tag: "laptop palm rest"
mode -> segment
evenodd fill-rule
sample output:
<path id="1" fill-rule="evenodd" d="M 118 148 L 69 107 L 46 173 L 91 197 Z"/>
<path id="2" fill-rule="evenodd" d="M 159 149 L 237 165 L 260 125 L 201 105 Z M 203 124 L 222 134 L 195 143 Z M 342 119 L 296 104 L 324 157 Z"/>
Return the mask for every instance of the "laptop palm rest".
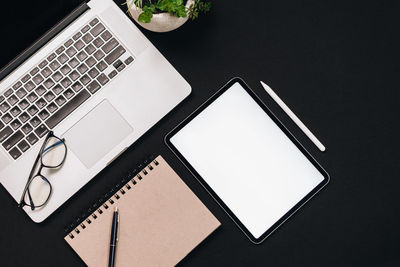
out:
<path id="1" fill-rule="evenodd" d="M 68 149 L 72 151 L 87 168 L 91 168 L 111 150 L 128 136 L 133 130 L 133 129 L 115 108 L 111 105 L 109 101 L 104 100 L 67 131 L 63 136 L 65 138 Z"/>

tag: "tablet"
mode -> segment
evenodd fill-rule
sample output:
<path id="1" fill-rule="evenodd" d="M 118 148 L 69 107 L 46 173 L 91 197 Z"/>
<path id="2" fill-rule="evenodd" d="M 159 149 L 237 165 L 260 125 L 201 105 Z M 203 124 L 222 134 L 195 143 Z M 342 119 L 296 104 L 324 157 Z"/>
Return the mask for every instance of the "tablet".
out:
<path id="1" fill-rule="evenodd" d="M 177 156 L 253 243 L 260 243 L 304 204 L 329 181 L 329 175 L 263 103 L 245 83 L 241 78 L 234 78 L 167 135 L 165 139 L 167 145 Z"/>

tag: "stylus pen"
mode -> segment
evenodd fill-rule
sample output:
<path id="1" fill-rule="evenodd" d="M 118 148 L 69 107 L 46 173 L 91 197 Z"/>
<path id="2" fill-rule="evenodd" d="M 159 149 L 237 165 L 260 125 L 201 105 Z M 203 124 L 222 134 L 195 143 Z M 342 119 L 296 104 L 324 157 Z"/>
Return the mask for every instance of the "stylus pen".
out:
<path id="1" fill-rule="evenodd" d="M 111 234 L 110 245 L 109 264 L 108 266 L 110 267 L 114 267 L 116 251 L 116 247 L 118 240 L 118 227 L 119 219 L 118 208 L 116 207 L 113 215 L 112 224 Z"/>
<path id="2" fill-rule="evenodd" d="M 291 110 L 278 96 L 268 85 L 261 81 L 260 82 L 266 91 L 274 100 L 285 112 L 294 122 L 308 137 L 319 149 L 322 152 L 326 150 L 325 146 L 320 142 L 317 138 L 302 122 Z"/>

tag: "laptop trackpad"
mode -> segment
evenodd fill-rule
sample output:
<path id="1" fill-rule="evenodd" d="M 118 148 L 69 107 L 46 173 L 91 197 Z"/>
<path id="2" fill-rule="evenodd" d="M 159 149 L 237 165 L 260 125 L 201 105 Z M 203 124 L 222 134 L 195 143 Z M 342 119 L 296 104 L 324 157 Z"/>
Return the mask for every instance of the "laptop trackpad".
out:
<path id="1" fill-rule="evenodd" d="M 104 100 L 67 131 L 64 135 L 68 149 L 70 149 L 82 162 L 87 168 L 91 168 L 111 150 L 128 136 L 133 130 L 132 128 L 112 105 L 106 100 Z"/>

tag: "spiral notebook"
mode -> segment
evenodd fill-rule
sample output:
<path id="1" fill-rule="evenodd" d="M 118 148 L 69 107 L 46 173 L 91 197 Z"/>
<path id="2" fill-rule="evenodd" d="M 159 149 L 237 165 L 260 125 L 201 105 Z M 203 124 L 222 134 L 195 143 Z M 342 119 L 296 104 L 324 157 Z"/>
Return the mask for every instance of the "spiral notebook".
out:
<path id="1" fill-rule="evenodd" d="M 128 177 L 128 181 L 115 188 L 113 195 L 104 202 L 101 202 L 89 216 L 84 218 L 65 238 L 67 242 L 88 266 L 107 266 L 110 241 L 110 234 L 112 217 L 115 206 L 118 206 L 120 219 L 116 259 L 116 266 L 171 266 L 175 265 L 208 236 L 221 224 L 186 185 L 162 157 L 158 157 L 142 166 L 138 171 L 131 172 Z"/>

